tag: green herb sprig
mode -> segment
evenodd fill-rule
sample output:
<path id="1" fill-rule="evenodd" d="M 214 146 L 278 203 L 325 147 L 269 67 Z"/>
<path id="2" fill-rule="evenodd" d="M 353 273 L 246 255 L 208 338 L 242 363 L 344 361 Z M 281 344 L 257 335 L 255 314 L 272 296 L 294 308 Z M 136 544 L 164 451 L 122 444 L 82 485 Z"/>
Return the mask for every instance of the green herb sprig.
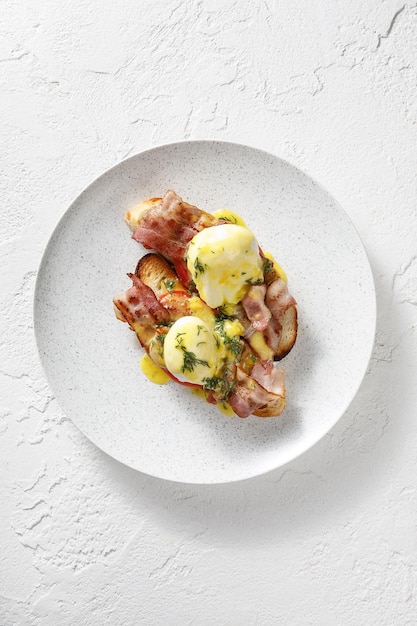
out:
<path id="1" fill-rule="evenodd" d="M 220 401 L 225 401 L 230 394 L 233 390 L 235 386 L 236 382 L 234 381 L 229 381 L 224 378 L 215 376 L 213 377 L 208 377 L 203 379 L 203 389 L 209 391 L 215 391 L 221 393 Z"/>
<path id="2" fill-rule="evenodd" d="M 196 257 L 194 263 L 195 275 L 197 276 L 204 273 L 208 267 L 207 265 L 202 263 L 198 257 Z"/>
<path id="3" fill-rule="evenodd" d="M 201 365 L 209 367 L 209 364 L 206 360 L 200 359 L 196 356 L 194 352 L 188 350 L 183 343 L 183 337 L 184 333 L 178 333 L 176 337 L 177 344 L 176 348 L 181 350 L 183 354 L 183 361 L 182 372 L 185 373 L 186 371 L 193 372 L 196 365 Z"/>
<path id="4" fill-rule="evenodd" d="M 171 293 L 174 289 L 176 282 L 176 281 L 171 279 L 167 279 L 163 281 L 163 282 L 168 292 Z"/>

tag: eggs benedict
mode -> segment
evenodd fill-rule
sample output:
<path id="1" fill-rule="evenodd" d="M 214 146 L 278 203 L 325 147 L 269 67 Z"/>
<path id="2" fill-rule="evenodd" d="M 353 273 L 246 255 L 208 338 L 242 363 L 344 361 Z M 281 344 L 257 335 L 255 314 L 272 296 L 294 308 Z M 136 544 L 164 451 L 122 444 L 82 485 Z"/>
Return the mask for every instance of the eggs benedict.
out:
<path id="1" fill-rule="evenodd" d="M 209 401 L 243 418 L 253 414 L 263 418 L 281 414 L 286 402 L 284 371 L 274 367 L 273 361 L 283 358 L 293 347 L 297 333 L 297 313 L 296 302 L 289 292 L 285 273 L 270 254 L 262 251 L 253 234 L 240 216 L 232 211 L 223 209 L 210 214 L 184 202 L 174 191 L 168 191 L 163 198 L 154 198 L 144 201 L 126 213 L 125 219 L 133 233 L 132 237 L 146 248 L 156 251 L 142 257 L 134 274 L 128 274 L 133 283 L 131 288 L 113 299 L 117 318 L 128 323 L 135 332 L 149 359 L 143 362 L 142 369 L 151 381 L 162 384 L 168 377 L 183 385 L 192 385 Z"/>

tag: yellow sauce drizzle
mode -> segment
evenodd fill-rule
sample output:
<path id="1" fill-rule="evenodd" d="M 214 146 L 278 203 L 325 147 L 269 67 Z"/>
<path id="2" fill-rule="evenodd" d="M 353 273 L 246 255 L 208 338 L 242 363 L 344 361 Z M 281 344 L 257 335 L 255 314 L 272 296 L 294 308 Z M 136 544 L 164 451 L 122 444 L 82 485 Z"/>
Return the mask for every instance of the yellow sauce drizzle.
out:
<path id="1" fill-rule="evenodd" d="M 236 415 L 230 406 L 227 402 L 223 402 L 215 405 L 221 413 L 222 413 L 226 416 L 231 417 L 235 417 Z M 200 388 L 191 388 L 191 392 L 196 396 L 200 398 L 206 402 L 206 398 L 204 390 Z"/>
<path id="2" fill-rule="evenodd" d="M 259 355 L 262 360 L 268 360 L 272 358 L 274 353 L 272 349 L 267 345 L 263 332 L 259 331 L 255 331 L 248 339 L 249 343 L 255 352 Z"/>
<path id="3" fill-rule="evenodd" d="M 218 409 L 219 409 L 221 413 L 228 417 L 236 417 L 236 415 L 231 406 L 226 402 L 224 402 L 224 403 L 216 405 Z"/>
<path id="4" fill-rule="evenodd" d="M 198 297 L 193 296 L 187 301 L 187 305 L 189 309 L 191 315 L 198 317 L 209 325 L 213 325 L 215 321 L 215 316 L 212 310 Z"/>
<path id="5" fill-rule="evenodd" d="M 242 217 L 235 212 L 231 210 L 225 208 L 223 209 L 219 209 L 213 212 L 213 216 L 219 219 L 224 219 L 234 224 L 242 226 L 246 228 L 248 227 Z"/>
<path id="6" fill-rule="evenodd" d="M 167 383 L 171 381 L 171 378 L 159 367 L 154 363 L 146 352 L 142 357 L 140 361 L 140 366 L 145 376 L 153 383 L 162 385 Z"/>
<path id="7" fill-rule="evenodd" d="M 200 398 L 205 401 L 206 401 L 206 397 L 203 389 L 198 387 L 191 387 L 190 389 L 192 394 Z"/>
<path id="8" fill-rule="evenodd" d="M 282 280 L 286 283 L 288 282 L 287 276 L 284 270 L 276 261 L 271 253 L 266 251 L 263 251 L 264 256 L 268 259 L 273 263 L 273 267 L 276 272 Z"/>

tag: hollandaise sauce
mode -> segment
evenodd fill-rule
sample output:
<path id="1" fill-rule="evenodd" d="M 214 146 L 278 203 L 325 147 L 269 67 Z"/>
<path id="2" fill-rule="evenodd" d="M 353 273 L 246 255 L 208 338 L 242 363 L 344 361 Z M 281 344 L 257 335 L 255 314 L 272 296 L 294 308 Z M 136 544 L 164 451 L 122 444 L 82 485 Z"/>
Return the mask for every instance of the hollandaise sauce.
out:
<path id="1" fill-rule="evenodd" d="M 271 261 L 274 269 L 278 275 L 283 281 L 287 283 L 288 281 L 287 276 L 285 271 L 277 262 L 273 256 L 269 251 L 264 251 L 263 253 L 265 257 Z"/>
<path id="2" fill-rule="evenodd" d="M 215 405 L 219 411 L 223 414 L 228 417 L 235 417 L 236 415 L 230 405 L 226 402 L 222 402 Z M 204 390 L 200 388 L 191 388 L 191 393 L 196 396 L 202 399 L 202 400 L 206 400 L 206 396 Z"/>
<path id="3" fill-rule="evenodd" d="M 223 219 L 228 222 L 237 225 L 247 228 L 247 226 L 245 222 L 241 216 L 235 212 L 231 210 L 225 208 L 223 209 L 219 209 L 213 212 L 214 216 L 219 219 Z"/>
<path id="4" fill-rule="evenodd" d="M 140 366 L 142 371 L 147 378 L 153 383 L 162 385 L 167 383 L 171 381 L 171 379 L 166 372 L 165 372 L 157 365 L 153 361 L 146 352 L 142 357 L 140 361 Z"/>
<path id="5" fill-rule="evenodd" d="M 220 412 L 226 416 L 229 417 L 235 417 L 236 415 L 232 408 L 231 407 L 227 402 L 223 402 L 216 405 Z"/>

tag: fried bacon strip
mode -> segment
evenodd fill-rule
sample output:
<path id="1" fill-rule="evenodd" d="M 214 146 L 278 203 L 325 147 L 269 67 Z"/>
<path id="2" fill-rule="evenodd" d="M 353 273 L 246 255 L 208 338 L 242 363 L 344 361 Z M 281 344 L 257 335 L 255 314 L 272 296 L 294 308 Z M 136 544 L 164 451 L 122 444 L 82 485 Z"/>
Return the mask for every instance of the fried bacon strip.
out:
<path id="1" fill-rule="evenodd" d="M 169 190 L 163 198 L 160 204 L 154 207 L 144 215 L 137 230 L 133 233 L 132 237 L 146 248 L 156 250 L 173 262 L 182 261 L 189 243 L 194 236 L 204 228 L 221 223 L 217 218 L 185 202 L 173 191 Z"/>
<path id="2" fill-rule="evenodd" d="M 289 293 L 287 285 L 281 278 L 277 278 L 271 285 L 269 285 L 266 291 L 265 301 L 266 305 L 271 312 L 274 318 L 277 320 L 292 306 L 296 305 L 296 302 L 293 296 Z"/>
<path id="3" fill-rule="evenodd" d="M 120 294 L 113 299 L 115 309 L 116 317 L 122 321 L 126 322 L 131 326 L 137 322 L 145 326 L 154 326 L 156 324 L 169 319 L 169 312 L 162 306 L 151 288 L 143 283 L 137 275 L 129 273 L 128 276 L 132 279 L 133 285 L 127 290 L 125 294 Z"/>
<path id="4" fill-rule="evenodd" d="M 284 409 L 285 403 L 285 392 L 283 387 L 284 377 L 284 372 L 280 370 L 276 370 L 271 366 L 271 370 L 262 372 L 256 371 L 257 379 L 254 375 L 249 376 L 238 366 L 236 369 L 236 377 L 237 383 L 228 398 L 228 402 L 236 414 L 241 418 L 245 418 L 266 406 L 272 404 L 280 403 Z M 264 366 L 259 365 L 260 369 Z"/>
<path id="5" fill-rule="evenodd" d="M 242 304 L 248 318 L 251 322 L 252 326 L 255 331 L 264 331 L 267 327 L 270 319 L 272 315 L 265 303 L 266 285 L 262 284 L 263 285 L 252 285 L 242 301 Z"/>

